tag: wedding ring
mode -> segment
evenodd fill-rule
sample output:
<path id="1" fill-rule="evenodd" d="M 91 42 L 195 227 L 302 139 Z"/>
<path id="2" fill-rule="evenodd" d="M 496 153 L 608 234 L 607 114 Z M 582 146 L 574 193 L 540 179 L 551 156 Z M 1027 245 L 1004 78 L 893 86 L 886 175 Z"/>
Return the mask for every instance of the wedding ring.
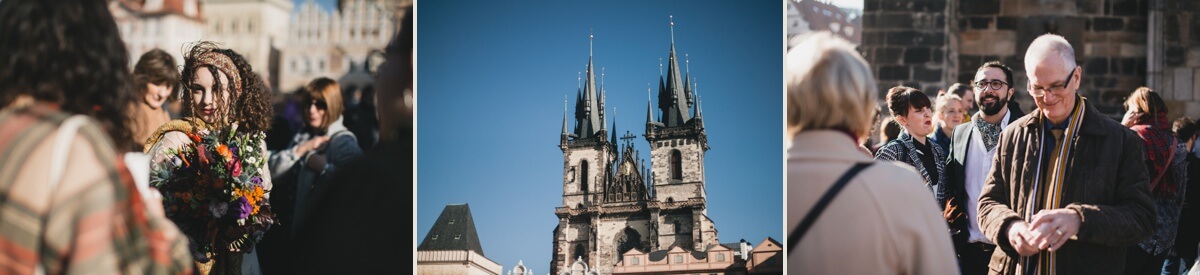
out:
<path id="1" fill-rule="evenodd" d="M 1063 235 L 1063 231 L 1062 233 L 1061 231 L 1057 229 L 1056 228 L 1055 233 L 1059 235 Z"/>

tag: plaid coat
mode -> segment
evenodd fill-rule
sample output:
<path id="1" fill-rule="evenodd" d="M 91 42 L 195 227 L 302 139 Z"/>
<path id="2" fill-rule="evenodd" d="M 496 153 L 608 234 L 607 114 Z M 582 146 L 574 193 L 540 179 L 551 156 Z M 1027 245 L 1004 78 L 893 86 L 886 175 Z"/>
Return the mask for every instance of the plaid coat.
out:
<path id="1" fill-rule="evenodd" d="M 160 212 L 150 212 L 133 182 L 132 176 L 113 148 L 112 142 L 94 120 L 90 120 L 78 129 L 65 162 L 64 172 L 57 186 L 50 183 L 51 150 L 60 125 L 69 115 L 47 106 L 35 105 L 14 110 L 0 111 L 0 274 L 34 274 L 39 267 L 48 274 L 172 274 L 191 273 L 193 264 L 186 237 Z"/>

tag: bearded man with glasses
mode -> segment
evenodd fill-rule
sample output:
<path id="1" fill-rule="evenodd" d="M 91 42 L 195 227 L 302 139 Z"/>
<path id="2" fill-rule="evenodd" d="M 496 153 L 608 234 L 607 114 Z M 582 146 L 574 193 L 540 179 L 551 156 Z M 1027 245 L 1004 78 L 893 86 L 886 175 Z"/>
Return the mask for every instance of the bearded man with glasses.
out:
<path id="1" fill-rule="evenodd" d="M 979 226 L 987 239 L 998 246 L 988 267 L 993 274 L 1121 274 L 1124 268 L 1127 247 L 1136 244 L 1151 233 L 1155 225 L 1154 207 L 1148 189 L 1149 177 L 1144 160 L 1144 150 L 1140 139 L 1133 131 L 1102 115 L 1084 98 L 1077 94 L 1083 71 L 1075 62 L 1074 49 L 1059 35 L 1045 34 L 1032 41 L 1024 58 L 1029 82 L 1028 93 L 1033 96 L 1038 109 L 1031 114 L 1011 122 L 1012 126 L 1001 133 L 995 158 L 979 199 Z"/>
<path id="2" fill-rule="evenodd" d="M 985 237 L 979 226 L 978 201 L 988 174 L 992 166 L 1001 131 L 1026 114 L 1017 109 L 1009 109 L 1009 103 L 1015 90 L 1010 84 L 1013 80 L 1012 69 L 996 61 L 991 61 L 979 67 L 972 83 L 972 91 L 979 111 L 972 115 L 971 119 L 955 128 L 951 143 L 949 157 L 946 167 L 949 181 L 946 200 L 938 203 L 945 206 L 944 216 L 950 224 L 952 238 L 959 261 L 960 273 L 965 274 L 987 274 L 989 261 L 996 245 Z"/>

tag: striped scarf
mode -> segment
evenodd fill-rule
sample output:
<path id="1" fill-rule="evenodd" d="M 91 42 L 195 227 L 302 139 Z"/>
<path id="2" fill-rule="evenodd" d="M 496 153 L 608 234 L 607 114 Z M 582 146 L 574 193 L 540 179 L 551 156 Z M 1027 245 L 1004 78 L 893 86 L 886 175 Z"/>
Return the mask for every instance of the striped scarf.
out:
<path id="1" fill-rule="evenodd" d="M 1026 207 L 1026 222 L 1032 223 L 1032 216 L 1040 210 L 1056 209 L 1061 208 L 1066 204 L 1062 201 L 1062 192 L 1065 182 L 1067 164 L 1073 152 L 1072 143 L 1076 138 L 1085 113 L 1086 101 L 1080 96 L 1076 95 L 1076 106 L 1070 115 L 1066 129 L 1058 136 L 1049 156 L 1044 158 L 1039 158 L 1036 179 L 1031 192 L 1030 201 Z M 1026 274 L 1055 274 L 1056 268 L 1056 252 L 1044 251 L 1033 256 L 1021 257 L 1019 270 L 1030 271 Z M 1052 134 L 1047 127 L 1042 127 L 1042 133 L 1039 148 L 1046 148 L 1046 135 Z M 1042 123 L 1050 123 L 1043 115 L 1038 116 Z"/>

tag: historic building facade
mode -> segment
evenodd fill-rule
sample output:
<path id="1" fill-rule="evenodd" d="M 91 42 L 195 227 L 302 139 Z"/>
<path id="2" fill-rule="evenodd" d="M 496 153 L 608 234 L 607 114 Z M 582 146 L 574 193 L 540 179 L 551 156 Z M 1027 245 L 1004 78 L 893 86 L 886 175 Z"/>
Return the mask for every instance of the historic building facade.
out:
<path id="1" fill-rule="evenodd" d="M 692 91 L 686 72 L 681 72 L 675 49 L 672 24 L 672 34 L 667 75 L 660 77 L 656 120 L 653 102 L 648 102 L 644 137 L 651 147 L 651 162 L 648 168 L 633 145 L 634 136 L 628 133 L 618 138 L 615 122 L 610 130 L 607 125 L 604 87 L 596 83 L 593 58 L 589 56 L 585 82 L 577 92 L 574 117 L 575 127 L 568 132 L 567 113 L 564 114 L 560 145 L 563 155 L 563 205 L 554 210 L 560 222 L 553 232 L 554 240 L 551 274 L 570 273 L 572 263 L 581 262 L 600 273 L 610 274 L 628 251 L 682 251 L 702 253 L 717 245 L 717 230 L 707 215 L 706 203 L 704 154 L 709 149 L 699 102 Z"/>
<path id="2" fill-rule="evenodd" d="M 393 11 L 402 9 L 394 6 L 400 1 L 383 1 L 352 0 L 339 2 L 338 10 L 326 11 L 313 2 L 302 4 L 296 13 L 292 15 L 288 29 L 288 44 L 282 50 L 283 67 L 280 76 L 279 87 L 282 92 L 292 92 L 318 77 L 328 77 L 339 81 L 340 86 L 344 88 L 361 88 L 373 86 L 373 78 L 369 70 L 381 62 L 371 59 L 373 53 L 378 53 L 376 57 L 382 57 L 382 51 L 393 37 L 398 28 L 396 15 Z"/>
<path id="3" fill-rule="evenodd" d="M 451 204 L 446 206 L 424 238 L 417 247 L 416 264 L 417 274 L 482 274 L 499 275 L 503 274 L 501 265 L 491 260 L 485 256 L 477 232 L 470 209 L 468 204 Z M 523 264 L 519 263 L 520 270 L 525 270 Z"/>
<path id="4" fill-rule="evenodd" d="M 288 15 L 293 8 L 293 2 L 286 0 L 203 0 L 201 7 L 208 29 L 203 39 L 217 42 L 223 47 L 232 49 L 243 56 L 250 64 L 254 71 L 263 76 L 265 81 L 273 87 L 278 87 L 280 51 L 287 39 Z"/>
<path id="5" fill-rule="evenodd" d="M 183 53 L 185 44 L 200 40 L 205 34 L 204 18 L 201 14 L 199 0 L 117 0 L 109 2 L 109 8 L 117 24 L 130 56 L 129 66 L 133 67 L 142 54 L 154 49 L 160 49 L 170 54 L 177 64 L 183 64 Z"/>

